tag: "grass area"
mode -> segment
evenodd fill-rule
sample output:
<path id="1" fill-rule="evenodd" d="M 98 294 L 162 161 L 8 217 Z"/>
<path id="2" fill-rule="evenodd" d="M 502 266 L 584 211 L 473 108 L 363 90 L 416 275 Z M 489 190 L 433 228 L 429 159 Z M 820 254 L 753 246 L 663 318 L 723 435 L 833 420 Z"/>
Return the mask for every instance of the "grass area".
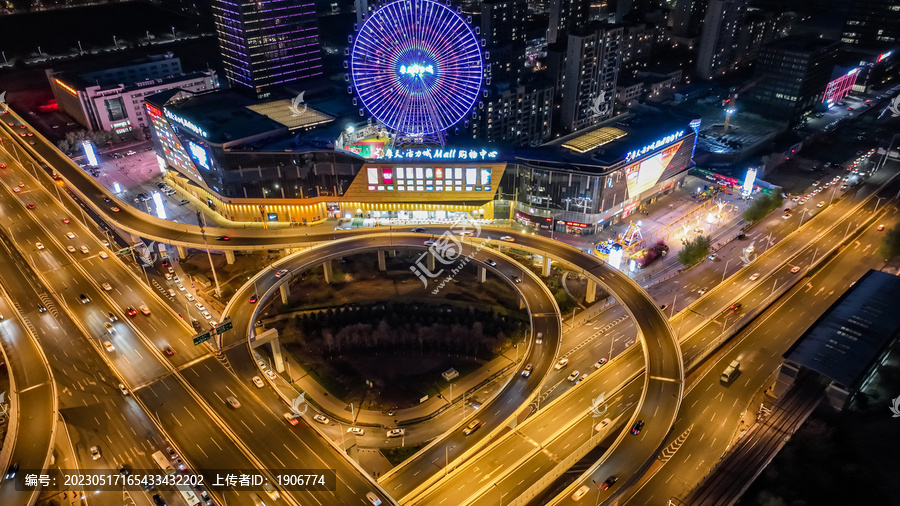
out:
<path id="1" fill-rule="evenodd" d="M 422 443 L 417 445 L 411 446 L 383 449 L 380 450 L 381 452 L 393 466 L 396 466 L 415 454 L 424 447 L 428 443 Z"/>

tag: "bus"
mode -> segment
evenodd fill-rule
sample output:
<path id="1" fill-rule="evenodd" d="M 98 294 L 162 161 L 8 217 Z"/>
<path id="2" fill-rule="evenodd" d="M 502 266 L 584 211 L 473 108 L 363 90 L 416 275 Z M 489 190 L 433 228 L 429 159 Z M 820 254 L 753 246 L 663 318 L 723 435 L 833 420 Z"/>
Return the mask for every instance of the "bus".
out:
<path id="1" fill-rule="evenodd" d="M 158 451 L 152 454 L 152 458 L 156 463 L 167 475 L 171 475 L 176 472 L 173 466 L 169 462 L 169 461 L 165 456 L 162 451 Z"/>
<path id="2" fill-rule="evenodd" d="M 190 487 L 186 485 L 177 485 L 176 487 L 180 493 L 187 506 L 199 506 L 202 504 L 196 494 L 192 491 Z"/>

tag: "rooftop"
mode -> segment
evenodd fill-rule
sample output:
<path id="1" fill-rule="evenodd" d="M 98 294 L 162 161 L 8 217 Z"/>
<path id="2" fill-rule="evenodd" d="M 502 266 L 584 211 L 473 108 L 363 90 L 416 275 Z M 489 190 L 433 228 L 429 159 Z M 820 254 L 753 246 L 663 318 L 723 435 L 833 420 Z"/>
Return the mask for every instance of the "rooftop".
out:
<path id="1" fill-rule="evenodd" d="M 303 103 L 302 99 L 296 103 L 292 100 L 285 99 L 262 103 L 249 105 L 247 108 L 257 113 L 267 117 L 287 127 L 291 130 L 314 127 L 314 126 L 334 121 L 334 117 L 316 110 Z"/>
<path id="2" fill-rule="evenodd" d="M 784 355 L 785 358 L 817 372 L 846 387 L 850 387 L 859 383 L 881 354 L 883 350 L 900 331 L 900 313 L 896 309 L 896 301 L 900 299 L 900 277 L 871 269 L 847 292 L 824 313 Z"/>

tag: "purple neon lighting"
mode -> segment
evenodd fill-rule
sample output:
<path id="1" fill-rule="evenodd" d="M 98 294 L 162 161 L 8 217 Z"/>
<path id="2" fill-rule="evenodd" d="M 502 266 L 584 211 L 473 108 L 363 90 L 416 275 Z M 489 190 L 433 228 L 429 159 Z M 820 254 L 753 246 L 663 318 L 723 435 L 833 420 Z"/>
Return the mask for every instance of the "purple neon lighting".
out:
<path id="1" fill-rule="evenodd" d="M 354 87 L 365 109 L 386 126 L 400 133 L 410 135 L 427 135 L 448 129 L 463 119 L 476 102 L 483 80 L 483 60 L 479 42 L 471 29 L 458 14 L 447 7 L 431 0 L 400 0 L 386 4 L 376 11 L 365 21 L 354 41 L 351 56 L 351 73 Z M 401 73 L 401 66 L 414 65 L 433 66 L 433 73 Z"/>

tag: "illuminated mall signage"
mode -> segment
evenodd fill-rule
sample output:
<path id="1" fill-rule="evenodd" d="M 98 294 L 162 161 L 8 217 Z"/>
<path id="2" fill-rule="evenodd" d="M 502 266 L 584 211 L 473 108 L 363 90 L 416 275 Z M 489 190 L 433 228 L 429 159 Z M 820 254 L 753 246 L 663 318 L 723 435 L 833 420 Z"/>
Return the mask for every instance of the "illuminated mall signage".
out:
<path id="1" fill-rule="evenodd" d="M 167 118 L 176 122 L 196 134 L 201 136 L 205 138 L 208 137 L 207 133 L 199 127 L 190 121 L 180 117 L 174 114 L 167 109 L 164 109 L 164 113 Z"/>
<path id="2" fill-rule="evenodd" d="M 382 151 L 377 151 L 373 159 L 398 160 L 413 160 L 417 159 L 432 160 L 493 160 L 497 159 L 499 155 L 498 151 L 494 150 L 489 151 L 484 149 L 479 150 L 453 149 L 398 149 L 394 150 L 389 148 Z"/>
<path id="3" fill-rule="evenodd" d="M 649 144 L 638 150 L 629 151 L 626 156 L 626 163 L 631 161 L 649 152 L 675 141 L 684 135 L 684 131 L 682 130 L 667 136 Z"/>
<path id="4" fill-rule="evenodd" d="M 488 192 L 492 191 L 492 168 L 464 167 L 423 167 L 366 167 L 368 190 L 373 191 L 403 191 L 434 192 L 445 191 Z"/>

